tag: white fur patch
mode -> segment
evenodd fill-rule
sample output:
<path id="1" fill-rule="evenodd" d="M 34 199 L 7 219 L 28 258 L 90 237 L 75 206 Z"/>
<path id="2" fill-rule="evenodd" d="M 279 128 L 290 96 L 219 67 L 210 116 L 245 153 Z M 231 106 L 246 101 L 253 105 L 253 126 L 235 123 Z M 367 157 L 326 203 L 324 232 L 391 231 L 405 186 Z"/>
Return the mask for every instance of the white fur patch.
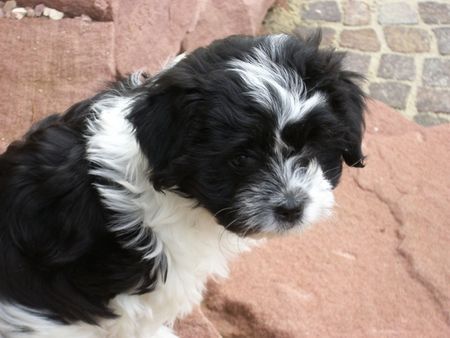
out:
<path id="1" fill-rule="evenodd" d="M 217 224 L 212 214 L 200 207 L 195 207 L 195 201 L 181 197 L 171 192 L 160 193 L 154 190 L 148 179 L 150 170 L 148 163 L 135 139 L 133 130 L 126 118 L 134 98 L 118 97 L 110 97 L 94 105 L 98 118 L 91 123 L 88 147 L 88 160 L 101 165 L 91 173 L 112 180 L 119 185 L 120 189 L 102 186 L 98 187 L 103 199 L 105 206 L 117 212 L 121 215 L 112 226 L 111 231 L 127 231 L 127 228 L 142 224 L 142 232 L 145 227 L 150 227 L 156 236 L 156 243 L 151 243 L 139 248 L 144 254 L 144 258 L 154 258 L 163 251 L 168 260 L 168 271 L 166 283 L 160 283 L 153 292 L 139 296 L 125 295 L 117 296 L 112 302 L 112 308 L 122 316 L 118 319 L 105 321 L 101 325 L 115 337 L 133 336 L 138 337 L 140 331 L 155 332 L 164 324 L 171 324 L 178 316 L 188 314 L 193 306 L 200 303 L 208 275 L 227 276 L 227 259 L 248 248 L 249 241 L 244 241 Z M 139 241 L 139 237 L 123 245 L 131 247 Z"/>
<path id="2" fill-rule="evenodd" d="M 326 98 L 323 93 L 316 91 L 311 97 L 307 97 L 307 92 L 304 83 L 296 71 L 282 66 L 273 61 L 278 56 L 283 52 L 283 43 L 288 39 L 287 35 L 280 34 L 273 36 L 266 37 L 266 44 L 253 49 L 251 54 L 245 60 L 240 60 L 236 59 L 229 62 L 232 70 L 240 75 L 248 88 L 247 94 L 264 107 L 276 115 L 279 131 L 288 123 L 298 121 L 314 108 L 318 106 L 322 105 L 326 102 Z"/>
<path id="3" fill-rule="evenodd" d="M 310 224 L 323 217 L 329 216 L 334 203 L 334 197 L 331 184 L 326 180 L 320 167 L 316 161 L 311 161 L 307 167 L 301 167 L 296 165 L 298 158 L 295 156 L 285 159 L 279 158 L 272 161 L 269 171 L 265 172 L 261 180 L 248 188 L 240 194 L 239 200 L 243 207 L 239 208 L 240 216 L 249 229 L 256 229 L 264 233 L 281 233 L 286 231 L 285 227 L 276 217 L 273 208 L 284 203 L 287 194 L 301 198 L 306 197 L 305 208 L 301 219 L 296 227 L 303 229 Z"/>
<path id="4" fill-rule="evenodd" d="M 77 337 L 84 338 L 89 338 L 106 337 L 106 333 L 101 328 L 82 323 L 76 325 L 66 326 L 60 325 L 45 318 L 36 311 L 31 310 L 21 306 L 12 304 L 0 303 L 0 337 L 15 338 L 65 338 L 73 338 Z M 26 330 L 33 330 L 32 335 Z"/>

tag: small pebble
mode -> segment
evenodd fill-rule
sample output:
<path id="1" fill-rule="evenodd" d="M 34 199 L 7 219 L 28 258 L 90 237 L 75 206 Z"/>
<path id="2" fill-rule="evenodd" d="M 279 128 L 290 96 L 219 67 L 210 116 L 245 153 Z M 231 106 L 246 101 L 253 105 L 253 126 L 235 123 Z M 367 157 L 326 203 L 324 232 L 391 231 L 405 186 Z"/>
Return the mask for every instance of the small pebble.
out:
<path id="1" fill-rule="evenodd" d="M 42 16 L 43 13 L 46 7 L 42 4 L 38 4 L 35 8 L 34 10 L 35 12 L 35 16 L 38 17 Z"/>
<path id="2" fill-rule="evenodd" d="M 17 5 L 16 1 L 12 0 L 9 0 L 8 2 L 7 0 L 3 7 L 3 12 L 4 10 L 5 14 L 12 12 L 13 9 L 17 7 Z"/>
<path id="3" fill-rule="evenodd" d="M 21 20 L 27 14 L 27 10 L 26 9 L 21 7 L 16 7 L 18 8 L 15 8 L 11 11 L 12 15 L 15 19 Z"/>
<path id="4" fill-rule="evenodd" d="M 60 20 L 64 17 L 64 13 L 54 9 L 50 9 L 48 15 L 50 19 L 55 20 Z M 45 13 L 44 14 L 45 16 Z"/>
<path id="5" fill-rule="evenodd" d="M 82 14 L 79 18 L 83 21 L 87 22 L 91 22 L 92 20 L 88 15 Z"/>
<path id="6" fill-rule="evenodd" d="M 35 13 L 34 9 L 30 7 L 26 7 L 27 15 L 26 13 L 27 17 L 35 17 Z"/>
<path id="7" fill-rule="evenodd" d="M 46 7 L 44 4 L 37 4 L 34 8 L 30 7 L 17 7 L 17 2 L 14 0 L 9 0 L 7 1 L 0 1 L 0 18 L 6 17 L 7 18 L 14 18 L 20 20 L 24 18 L 25 16 L 30 17 L 38 17 L 45 16 L 52 20 L 60 20 L 64 17 L 64 13 L 55 9 Z M 83 14 L 78 17 L 81 21 L 91 22 L 92 20 L 88 15 Z"/>

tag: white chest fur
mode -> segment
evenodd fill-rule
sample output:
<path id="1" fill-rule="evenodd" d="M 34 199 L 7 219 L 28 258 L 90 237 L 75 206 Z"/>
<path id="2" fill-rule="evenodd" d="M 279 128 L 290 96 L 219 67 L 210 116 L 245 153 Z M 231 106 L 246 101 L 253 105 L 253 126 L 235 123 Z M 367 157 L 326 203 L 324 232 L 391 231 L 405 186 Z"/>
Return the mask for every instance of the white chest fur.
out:
<path id="1" fill-rule="evenodd" d="M 248 249 L 253 241 L 237 237 L 216 223 L 215 218 L 203 208 L 195 206 L 195 201 L 183 198 L 171 192 L 160 193 L 154 190 L 148 179 L 149 169 L 147 160 L 143 155 L 135 138 L 133 129 L 126 117 L 134 98 L 113 96 L 96 103 L 93 108 L 97 113 L 97 118 L 90 122 L 87 153 L 89 160 L 99 165 L 92 173 L 116 182 L 116 187 L 98 186 L 104 205 L 121 215 L 111 227 L 111 231 L 125 231 L 132 226 L 150 227 L 155 235 L 155 242 L 136 249 L 143 251 L 145 259 L 154 258 L 162 252 L 166 255 L 168 263 L 167 281 L 159 283 L 153 292 L 139 296 L 135 295 L 119 295 L 112 302 L 111 306 L 121 318 L 105 321 L 100 325 L 106 330 L 108 336 L 117 337 L 131 336 L 145 337 L 156 331 L 163 324 L 170 324 L 179 316 L 187 314 L 193 306 L 200 303 L 207 277 L 213 275 L 225 277 L 227 273 L 227 261 L 236 254 Z M 131 247 L 137 242 L 138 238 L 121 244 Z M 148 250 L 151 245 L 153 250 Z"/>

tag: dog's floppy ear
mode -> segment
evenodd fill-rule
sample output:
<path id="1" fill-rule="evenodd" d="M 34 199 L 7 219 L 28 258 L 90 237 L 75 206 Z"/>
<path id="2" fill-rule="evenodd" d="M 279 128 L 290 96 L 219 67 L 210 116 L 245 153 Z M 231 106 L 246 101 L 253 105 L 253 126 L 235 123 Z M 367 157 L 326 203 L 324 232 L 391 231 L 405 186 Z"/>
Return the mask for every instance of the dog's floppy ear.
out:
<path id="1" fill-rule="evenodd" d="M 361 168 L 365 167 L 365 157 L 362 152 L 360 144 L 355 143 L 354 145 L 349 147 L 344 150 L 343 154 L 343 158 L 345 162 L 348 166 L 353 167 Z"/>
<path id="2" fill-rule="evenodd" d="M 345 163 L 350 167 L 363 168 L 365 165 L 365 157 L 362 151 L 362 140 L 365 127 L 364 119 L 365 101 L 365 96 L 362 90 L 354 81 L 361 78 L 360 74 L 346 71 L 341 71 L 340 78 L 337 82 L 337 89 L 335 89 L 334 98 L 335 104 L 332 105 L 338 107 L 340 119 L 344 127 L 343 129 L 344 135 L 342 135 L 344 143 L 342 153 L 342 157 Z"/>
<path id="3" fill-rule="evenodd" d="M 364 129 L 364 125 L 365 95 L 359 86 L 354 81 L 363 79 L 359 74 L 348 71 L 341 71 L 340 75 L 339 92 L 341 103 L 341 108 L 343 111 L 343 117 L 346 131 L 344 136 L 345 140 L 345 147 L 342 156 L 344 161 L 348 166 L 361 168 L 365 166 L 364 160 L 365 158 L 362 151 L 361 146 Z"/>
<path id="4" fill-rule="evenodd" d="M 187 173 L 176 170 L 186 159 L 184 150 L 192 138 L 195 130 L 201 96 L 198 92 L 198 87 L 193 74 L 185 74 L 184 69 L 169 69 L 158 76 L 153 83 L 150 83 L 128 117 L 135 129 L 137 139 L 141 148 L 148 159 L 151 169 L 150 178 L 156 190 L 160 190 L 174 187 Z"/>
<path id="5" fill-rule="evenodd" d="M 320 30 L 317 30 L 307 37 L 303 37 L 297 33 L 295 36 L 303 44 L 303 48 L 296 53 L 298 61 L 296 64 L 297 69 L 302 77 L 312 79 L 318 78 L 322 79 L 319 83 L 313 84 L 313 87 L 324 91 L 330 94 L 331 105 L 344 127 L 344 135 L 342 135 L 344 143 L 344 148 L 342 152 L 342 158 L 347 165 L 353 167 L 364 167 L 364 156 L 361 149 L 362 136 L 364 131 L 364 122 L 365 96 L 358 83 L 363 81 L 364 77 L 357 73 L 343 69 L 343 60 L 345 57 L 345 53 L 336 52 L 332 49 L 319 49 L 322 35 Z"/>

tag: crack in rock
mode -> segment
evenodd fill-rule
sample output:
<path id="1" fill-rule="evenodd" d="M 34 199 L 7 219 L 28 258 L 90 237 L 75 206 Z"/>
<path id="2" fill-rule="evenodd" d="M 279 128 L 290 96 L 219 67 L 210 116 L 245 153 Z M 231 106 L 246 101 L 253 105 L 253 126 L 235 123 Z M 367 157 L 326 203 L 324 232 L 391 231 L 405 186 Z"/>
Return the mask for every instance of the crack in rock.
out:
<path id="1" fill-rule="evenodd" d="M 398 243 L 396 247 L 396 251 L 404 264 L 406 271 L 411 278 L 425 289 L 438 310 L 443 316 L 447 325 L 450 327 L 450 313 L 441 299 L 447 297 L 439 291 L 432 283 L 415 268 L 414 259 L 412 255 L 405 250 L 401 248 L 403 242 L 406 238 L 406 236 L 401 230 L 404 225 L 404 219 L 398 214 L 401 214 L 401 208 L 398 203 L 389 200 L 374 189 L 363 186 L 356 177 L 352 175 L 352 177 L 356 185 L 362 190 L 371 194 L 387 207 L 390 213 L 397 224 L 396 235 L 397 235 Z M 399 191 L 402 196 L 407 195 Z"/>

